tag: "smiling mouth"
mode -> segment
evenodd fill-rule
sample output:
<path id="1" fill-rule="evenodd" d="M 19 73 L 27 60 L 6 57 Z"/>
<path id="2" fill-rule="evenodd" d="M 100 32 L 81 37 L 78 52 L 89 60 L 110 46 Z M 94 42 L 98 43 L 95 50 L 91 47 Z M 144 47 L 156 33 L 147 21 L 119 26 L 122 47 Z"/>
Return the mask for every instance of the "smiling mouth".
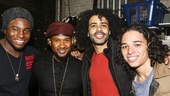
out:
<path id="1" fill-rule="evenodd" d="M 16 44 L 20 44 L 20 45 L 24 43 L 24 40 L 14 40 L 18 43 Z"/>
<path id="2" fill-rule="evenodd" d="M 102 32 L 97 32 L 96 34 L 95 32 L 95 36 L 98 40 L 99 39 L 103 38 L 105 34 Z"/>
<path id="3" fill-rule="evenodd" d="M 59 51 L 60 54 L 63 54 L 68 50 L 62 49 L 60 50 Z"/>
<path id="4" fill-rule="evenodd" d="M 135 62 L 137 59 L 137 57 L 128 57 L 128 61 L 131 62 Z"/>

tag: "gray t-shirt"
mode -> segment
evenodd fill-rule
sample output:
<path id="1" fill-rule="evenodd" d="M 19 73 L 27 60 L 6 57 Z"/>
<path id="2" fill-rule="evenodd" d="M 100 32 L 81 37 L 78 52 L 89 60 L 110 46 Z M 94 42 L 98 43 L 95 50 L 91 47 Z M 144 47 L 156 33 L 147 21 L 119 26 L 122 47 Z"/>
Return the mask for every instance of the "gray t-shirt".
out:
<path id="1" fill-rule="evenodd" d="M 141 82 L 136 82 L 136 77 L 135 80 L 132 81 L 132 84 L 134 85 L 132 85 L 135 91 L 135 96 L 149 96 L 149 91 L 150 85 L 152 81 L 154 72 L 154 70 L 152 70 L 149 76 L 145 81 Z"/>

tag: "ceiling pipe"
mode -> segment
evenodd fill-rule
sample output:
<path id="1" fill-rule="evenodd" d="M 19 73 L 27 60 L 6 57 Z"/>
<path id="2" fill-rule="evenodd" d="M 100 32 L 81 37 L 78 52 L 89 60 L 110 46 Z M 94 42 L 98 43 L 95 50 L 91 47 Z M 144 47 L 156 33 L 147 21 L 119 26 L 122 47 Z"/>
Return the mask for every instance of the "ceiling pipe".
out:
<path id="1" fill-rule="evenodd" d="M 93 10 L 97 8 L 97 1 L 99 0 L 93 0 Z"/>

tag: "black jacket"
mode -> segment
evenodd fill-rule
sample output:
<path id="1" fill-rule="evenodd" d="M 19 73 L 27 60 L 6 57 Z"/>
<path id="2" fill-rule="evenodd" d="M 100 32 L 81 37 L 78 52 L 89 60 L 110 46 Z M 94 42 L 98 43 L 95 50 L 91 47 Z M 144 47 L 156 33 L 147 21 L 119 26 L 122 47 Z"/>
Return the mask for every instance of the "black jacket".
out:
<path id="1" fill-rule="evenodd" d="M 107 58 L 108 58 L 109 64 L 109 68 L 113 79 L 118 89 L 120 96 L 130 96 L 131 87 L 132 85 L 131 81 L 130 76 L 127 72 L 122 66 L 115 63 L 116 61 L 115 62 L 116 56 L 116 42 L 110 38 L 108 44 L 108 48 L 104 49 L 104 53 Z M 82 61 L 83 63 L 82 75 L 83 87 L 84 96 L 91 96 L 90 84 L 89 77 L 89 69 L 91 65 L 91 61 L 92 55 L 94 51 L 94 50 L 93 46 L 91 46 L 84 52 L 84 56 Z"/>

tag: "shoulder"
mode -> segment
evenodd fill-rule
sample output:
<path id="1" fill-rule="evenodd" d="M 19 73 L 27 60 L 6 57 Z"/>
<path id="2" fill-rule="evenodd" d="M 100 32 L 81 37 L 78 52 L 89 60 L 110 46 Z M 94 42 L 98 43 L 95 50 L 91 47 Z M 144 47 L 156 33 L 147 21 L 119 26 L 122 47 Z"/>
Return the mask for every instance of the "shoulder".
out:
<path id="1" fill-rule="evenodd" d="M 41 68 L 46 66 L 47 65 L 51 64 L 52 60 L 52 55 L 50 54 L 40 54 L 36 56 L 35 55 L 35 59 L 33 64 L 33 68 L 40 68 L 41 66 Z"/>
<path id="2" fill-rule="evenodd" d="M 70 62 L 71 62 L 78 65 L 78 64 L 82 65 L 82 61 L 70 55 Z"/>
<path id="3" fill-rule="evenodd" d="M 50 53 L 46 53 L 48 54 L 38 54 L 35 59 L 37 60 L 44 61 L 50 61 L 52 57 L 52 54 Z"/>
<path id="4" fill-rule="evenodd" d="M 170 73 L 170 69 L 168 68 L 169 67 L 164 64 L 166 63 L 160 63 L 162 64 L 157 63 L 154 67 L 154 77 L 156 77 L 167 76 L 168 75 L 169 77 Z"/>
<path id="5" fill-rule="evenodd" d="M 36 55 L 40 54 L 40 51 L 39 51 L 35 48 L 31 46 L 28 46 L 22 51 L 26 54 L 32 54 Z"/>
<path id="6" fill-rule="evenodd" d="M 77 62 L 81 62 L 82 61 L 76 58 L 71 55 L 70 54 L 70 58 L 69 56 L 70 60 Z"/>

